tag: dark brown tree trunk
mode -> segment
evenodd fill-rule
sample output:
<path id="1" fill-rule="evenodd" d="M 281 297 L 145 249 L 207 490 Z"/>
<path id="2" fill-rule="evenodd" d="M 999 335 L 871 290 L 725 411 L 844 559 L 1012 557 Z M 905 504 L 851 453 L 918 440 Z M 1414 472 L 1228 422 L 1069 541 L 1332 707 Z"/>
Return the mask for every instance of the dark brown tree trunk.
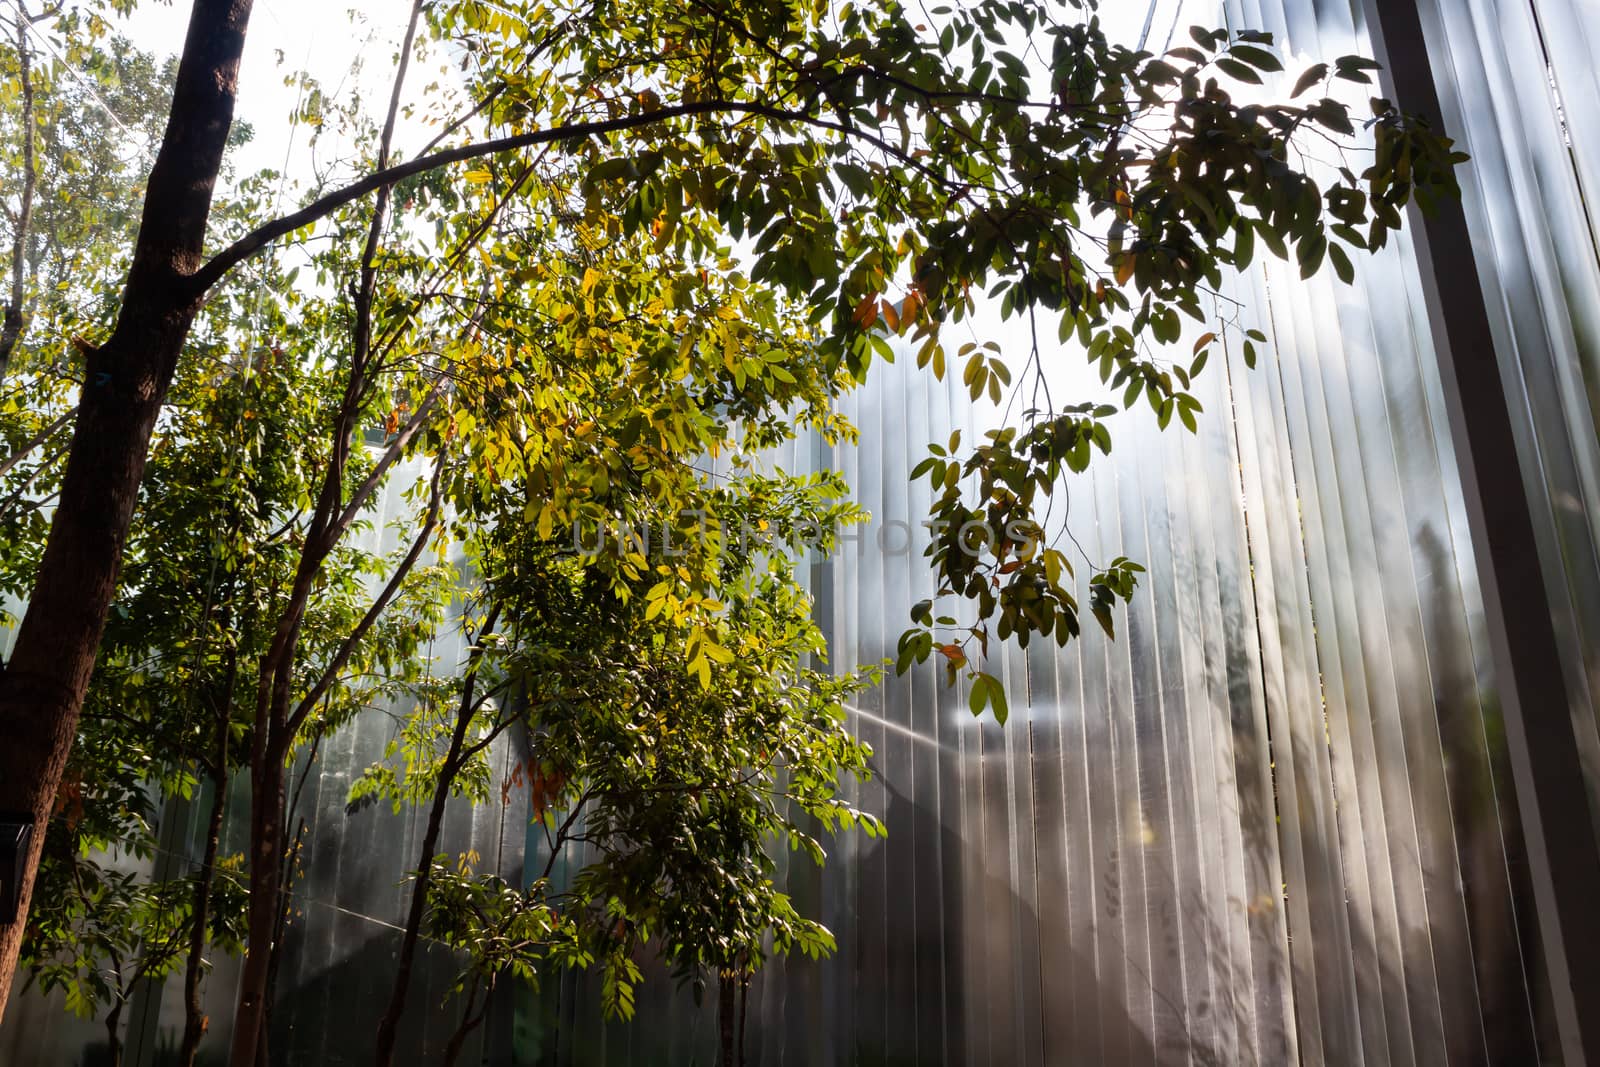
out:
<path id="1" fill-rule="evenodd" d="M 0 808 L 32 814 L 36 826 L 22 881 L 23 911 L 18 920 L 0 929 L 0 1007 L 8 994 L 22 934 L 25 911 L 57 786 L 68 756 L 103 625 L 145 461 L 147 445 L 165 389 L 160 364 L 174 358 L 189 323 L 174 318 L 154 324 L 155 344 L 135 350 L 123 340 L 123 329 L 89 359 L 88 378 L 49 539 L 12 657 L 0 677 L 0 734 L 8 741 L 0 750 Z"/>
<path id="2" fill-rule="evenodd" d="M 18 919 L 0 928 L 0 1014 L 8 1000 L 47 822 L 70 749 L 111 598 L 156 419 L 202 295 L 191 280 L 200 267 L 207 219 L 233 113 L 240 61 L 252 0 L 195 0 L 177 77 L 169 123 L 148 183 L 143 217 L 116 327 L 106 344 L 88 353 L 79 412 L 50 534 L 12 655 L 0 679 L 0 809 L 32 814 L 36 827 L 20 884 L 22 907 Z"/>
<path id="3" fill-rule="evenodd" d="M 401 946 L 397 961 L 390 1001 L 378 1026 L 375 1043 L 375 1064 L 379 1067 L 392 1067 L 399 1022 L 404 1010 L 419 940 L 421 923 L 425 908 L 432 860 L 437 846 L 453 774 L 441 774 L 433 796 L 420 854 L 421 861 L 412 888 Z M 444 768 L 448 773 L 459 753 L 460 739 L 464 738 L 464 721 L 459 721 Z"/>
<path id="4" fill-rule="evenodd" d="M 268 1036 L 265 1023 L 274 949 L 280 927 L 285 839 L 286 759 L 296 731 L 290 725 L 290 688 L 303 618 L 317 570 L 326 554 L 314 547 L 322 538 L 314 523 L 301 556 L 294 585 L 278 622 L 273 641 L 260 665 L 251 759 L 249 882 L 250 894 L 247 917 L 247 934 L 229 1060 L 232 1067 L 253 1067 L 265 1057 Z M 328 511 L 326 484 L 318 516 Z"/>
<path id="5" fill-rule="evenodd" d="M 272 1022 L 273 1001 L 283 957 L 275 949 L 283 943 L 293 902 L 292 895 L 293 876 L 301 854 L 307 822 L 301 817 L 292 838 L 286 834 L 278 885 L 279 903 L 277 921 L 271 941 L 273 950 L 269 958 L 263 1007 L 260 1023 L 260 1039 L 257 1044 L 255 1067 L 270 1067 L 269 1044 Z M 294 821 L 292 804 L 286 810 L 283 822 L 285 828 Z M 310 762 L 315 761 L 314 744 Z"/>
<path id="6" fill-rule="evenodd" d="M 449 786 L 441 786 L 435 793 L 421 849 L 422 861 L 413 884 L 401 947 L 397 960 L 391 998 L 377 1029 L 375 1044 L 375 1064 L 379 1067 L 392 1067 L 399 1023 L 403 1013 L 411 979 L 425 906 L 432 860 L 437 846 Z"/>
<path id="7" fill-rule="evenodd" d="M 740 984 L 737 1054 L 738 1067 L 747 1067 L 746 1051 L 748 1010 L 748 996 L 750 981 L 750 975 L 746 973 L 741 975 Z"/>
<path id="8" fill-rule="evenodd" d="M 215 878 L 215 870 L 228 778 L 225 768 L 220 774 L 213 772 L 213 795 L 201 865 L 195 887 L 190 947 L 185 973 L 185 1022 L 179 1057 L 180 1067 L 194 1067 L 200 1043 L 206 1030 L 206 1020 L 200 995 L 200 981 L 203 973 L 205 948 L 208 942 L 210 897 Z"/>
<path id="9" fill-rule="evenodd" d="M 719 974 L 719 1027 L 720 1046 L 719 1067 L 735 1067 L 735 1053 L 736 981 L 730 973 L 724 972 Z"/>
<path id="10" fill-rule="evenodd" d="M 258 1047 L 264 1047 L 267 1039 L 264 1024 L 273 945 L 279 923 L 281 878 L 280 867 L 284 842 L 282 819 L 284 808 L 284 752 L 278 745 L 268 742 L 266 731 L 257 723 L 257 753 L 252 756 L 251 827 L 248 932 L 238 1000 L 234 1018 L 230 1062 L 235 1067 L 255 1067 Z"/>
<path id="11" fill-rule="evenodd" d="M 120 1019 L 125 1001 L 119 998 L 109 1012 L 104 1024 L 107 1032 L 108 1040 L 108 1055 L 110 1067 L 121 1067 L 123 1047 L 120 1034 Z"/>
<path id="12" fill-rule="evenodd" d="M 419 558 L 438 521 L 442 500 L 443 456 L 435 465 L 427 516 L 410 549 L 371 608 L 347 638 L 310 692 L 291 708 L 291 687 L 305 612 L 319 568 L 347 528 L 355 502 L 343 502 L 340 485 L 340 444 L 336 444 L 318 505 L 308 531 L 291 591 L 278 621 L 273 641 L 261 662 L 251 761 L 250 897 L 247 939 L 230 1055 L 231 1067 L 254 1067 L 267 1041 L 265 1022 L 274 948 L 280 923 L 283 881 L 279 873 L 286 841 L 284 834 L 286 759 L 305 720 L 355 646 L 385 608 Z M 348 441 L 359 406 L 347 397 L 337 425 L 335 441 Z M 413 418 L 412 433 L 429 407 L 425 402 Z M 391 446 L 391 453 L 404 446 L 403 440 Z"/>

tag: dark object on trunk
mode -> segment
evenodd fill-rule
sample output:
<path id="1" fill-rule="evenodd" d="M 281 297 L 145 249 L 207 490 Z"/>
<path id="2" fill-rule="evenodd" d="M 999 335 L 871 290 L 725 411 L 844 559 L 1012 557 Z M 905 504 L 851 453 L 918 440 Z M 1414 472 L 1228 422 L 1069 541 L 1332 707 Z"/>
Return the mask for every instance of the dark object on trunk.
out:
<path id="1" fill-rule="evenodd" d="M 23 866 L 34 827 L 32 814 L 8 812 L 0 815 L 0 923 L 15 921 L 18 913 Z"/>

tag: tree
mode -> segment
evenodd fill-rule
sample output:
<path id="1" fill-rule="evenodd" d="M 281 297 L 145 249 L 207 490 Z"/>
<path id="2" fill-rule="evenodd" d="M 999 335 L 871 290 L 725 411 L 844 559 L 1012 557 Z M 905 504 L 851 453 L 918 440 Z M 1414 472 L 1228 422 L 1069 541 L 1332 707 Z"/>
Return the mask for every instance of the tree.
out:
<path id="1" fill-rule="evenodd" d="M 211 378 L 181 381 L 163 419 L 130 538 L 124 585 L 113 608 L 61 794 L 66 816 L 52 822 L 40 878 L 71 891 L 52 892 L 29 929 L 31 970 L 46 978 L 64 973 L 56 959 L 73 940 L 77 957 L 128 980 L 183 972 L 185 1022 L 179 1060 L 192 1064 L 206 1027 L 198 990 L 213 933 L 229 932 L 217 947 L 232 951 L 244 947 L 245 874 L 240 858 L 219 856 L 219 840 L 229 782 L 251 753 L 250 681 L 267 650 L 270 612 L 290 585 L 299 556 L 286 515 L 309 492 L 322 460 L 319 435 L 333 377 L 261 347 L 234 362 L 204 343 L 192 354 L 214 369 Z M 434 588 L 412 585 L 395 612 L 350 656 L 348 676 L 329 688 L 307 728 L 312 742 L 408 679 Z M 345 550 L 332 559 L 307 609 L 304 659 L 318 665 L 334 655 L 367 611 L 367 584 L 387 577 L 390 562 L 379 553 Z M 208 804 L 199 862 L 176 878 L 96 877 L 102 851 L 150 859 L 157 810 L 169 796 L 195 800 L 203 784 Z M 160 920 L 160 966 L 148 966 L 117 940 L 154 942 L 138 931 Z M 79 1004 L 109 1003 L 117 1016 L 123 994 L 108 988 Z M 92 892 L 76 888 L 86 872 Z"/>
<path id="2" fill-rule="evenodd" d="M 9 285 L 0 335 L 0 382 L 6 381 L 15 356 L 23 354 L 22 370 L 39 372 L 37 356 L 26 349 L 29 321 L 41 315 L 51 328 L 66 328 L 68 338 L 95 315 L 94 304 L 113 299 L 124 266 L 116 258 L 133 239 L 142 165 L 157 142 L 168 102 L 165 86 L 172 69 L 113 33 L 100 5 L 71 10 L 45 5 L 37 12 L 18 1 L 1 17 L 12 48 L 5 53 L 4 136 L 0 160 L 7 177 L 7 201 L 0 227 L 8 253 Z"/>
<path id="3" fill-rule="evenodd" d="M 9 290 L 0 337 L 0 519 L 6 592 L 25 597 L 47 529 L 44 508 L 56 490 L 81 375 L 71 338 L 95 334 L 112 310 L 134 230 L 143 163 L 157 141 L 168 101 L 163 81 L 172 70 L 113 34 L 99 15 L 61 11 L 33 13 L 23 4 L 0 14 L 11 39 L 11 51 L 0 50 L 6 82 L 0 93 L 0 170 L 7 196 L 0 218 L 0 246 L 9 249 Z"/>
<path id="4" fill-rule="evenodd" d="M 71 853 L 62 858 L 61 871 L 41 873 L 42 881 L 53 873 L 66 874 L 38 918 L 28 946 L 30 970 L 44 990 L 62 989 L 69 1009 L 87 1018 L 106 1008 L 105 1023 L 111 1064 L 120 1067 L 122 1060 L 121 1020 L 123 1011 L 139 982 L 161 979 L 181 966 L 195 916 L 191 911 L 193 890 L 190 879 L 150 882 Z M 242 913 L 242 909 L 217 908 L 211 912 L 206 934 L 224 944 L 235 944 L 243 928 L 225 922 L 229 913 Z M 241 888 L 238 882 L 223 881 L 224 888 Z"/>
<path id="5" fill-rule="evenodd" d="M 827 953 L 834 941 L 822 925 L 799 914 L 775 881 L 773 849 L 790 848 L 821 862 L 825 853 L 811 826 L 881 828 L 837 796 L 842 776 L 866 777 L 869 749 L 848 731 L 842 702 L 870 682 L 870 672 L 836 678 L 806 664 L 827 651 L 791 557 L 832 546 L 829 531 L 859 515 L 838 501 L 838 479 L 770 476 L 746 472 L 702 489 L 695 514 L 705 530 L 675 529 L 682 513 L 655 514 L 649 544 L 621 539 L 590 554 L 574 552 L 572 537 L 502 528 L 483 542 L 480 563 L 486 604 L 462 680 L 452 685 L 453 718 L 424 700 L 402 733 L 403 774 L 387 763 L 373 767 L 352 789 L 353 802 L 432 798 L 393 994 L 378 1033 L 377 1063 L 390 1064 L 417 939 L 423 933 L 465 951 L 462 1022 L 446 1053 L 450 1060 L 481 1016 L 481 999 L 504 973 L 535 981 L 548 967 L 602 965 L 605 1009 L 631 1016 L 639 953 L 650 947 L 698 990 L 708 977 L 726 992 L 746 983 L 771 952 Z M 524 725 L 527 749 L 513 781 L 525 786 L 547 842 L 542 874 L 524 891 L 436 855 L 438 819 L 451 789 L 487 799 L 486 746 L 514 721 Z M 607 572 L 610 553 L 643 553 L 653 566 L 620 588 Z M 589 858 L 568 886 L 552 886 L 550 872 L 579 842 Z M 733 1000 L 723 996 L 724 1062 L 732 1064 Z M 679 568 L 702 579 L 681 586 Z"/>
<path id="6" fill-rule="evenodd" d="M 600 708 L 633 662 L 606 635 L 624 619 L 595 610 L 547 617 L 534 611 L 526 576 L 517 578 L 521 598 L 508 597 L 505 576 L 593 542 L 606 529 L 641 528 L 679 547 L 655 546 L 674 561 L 669 582 L 654 572 L 648 550 L 593 552 L 583 567 L 607 597 L 636 598 L 659 585 L 651 620 L 709 613 L 722 564 L 701 527 L 707 516 L 734 510 L 708 487 L 700 462 L 786 441 L 802 429 L 844 432 L 831 402 L 843 383 L 803 338 L 803 324 L 736 272 L 712 279 L 693 260 L 661 246 L 654 235 L 572 224 L 571 177 L 552 167 L 539 185 L 506 202 L 526 182 L 526 164 L 472 183 L 493 215 L 493 228 L 472 227 L 485 276 L 461 281 L 462 302 L 487 343 L 469 359 L 451 359 L 451 410 L 444 433 L 427 448 L 459 447 L 461 467 L 449 493 L 453 528 L 466 532 L 473 568 L 488 584 L 468 626 L 478 643 L 456 690 L 424 694 L 404 736 L 407 775 L 376 774 L 361 787 L 431 805 L 389 1007 L 377 1033 L 380 1063 L 391 1054 L 422 922 L 443 804 L 488 743 L 515 720 L 505 709 L 506 685 L 516 683 L 528 719 L 558 694 L 588 693 L 584 708 Z M 708 685 L 721 645 L 679 637 L 663 658 Z M 778 491 L 764 483 L 741 498 L 754 522 Z M 663 615 L 667 591 L 677 588 L 674 612 Z M 558 586 L 572 579 L 545 569 Z M 507 645 L 506 624 L 521 638 Z"/>
<path id="7" fill-rule="evenodd" d="M 0 690 L 0 726 L 14 742 L 0 755 L 0 803 L 45 822 L 73 737 L 145 464 L 149 439 L 191 329 L 211 290 L 251 255 L 369 195 L 384 216 L 386 189 L 467 161 L 486 160 L 458 177 L 467 186 L 495 178 L 494 162 L 540 146 L 585 171 L 584 214 L 593 225 L 641 234 L 702 263 L 706 285 L 727 258 L 719 242 L 748 241 L 752 281 L 806 308 L 814 350 L 832 371 L 858 376 L 889 348 L 879 324 L 921 337 L 921 359 L 944 368 L 939 325 L 967 313 L 973 287 L 987 287 L 1007 312 L 1049 315 L 1100 352 L 1166 416 L 1194 417 L 1183 383 L 1145 344 L 1164 343 L 1225 266 L 1247 261 L 1255 239 L 1313 270 L 1347 271 L 1349 247 L 1378 246 L 1400 222 L 1400 206 L 1451 186 L 1449 143 L 1374 100 L 1376 158 L 1363 173 L 1344 169 L 1323 189 L 1298 161 L 1297 138 L 1354 135 L 1347 107 L 1334 98 L 1270 105 L 1239 103 L 1224 88 L 1280 66 L 1262 35 L 1196 32 L 1195 42 L 1160 57 L 1112 44 L 1083 4 L 984 0 L 924 21 L 891 0 L 860 5 L 625 2 L 488 6 L 469 0 L 428 11 L 429 25 L 464 54 L 476 104 L 426 149 L 401 162 L 380 150 L 370 172 L 204 257 L 211 198 L 226 148 L 251 0 L 196 0 L 176 79 L 168 124 L 147 185 L 138 237 L 110 336 L 86 345 L 86 376 L 48 541 Z M 946 586 L 1025 630 L 1043 627 L 1021 605 L 1037 574 L 989 560 L 1005 596 L 945 559 Z M 1038 482 L 1080 447 L 1083 413 L 1059 412 L 1020 470 Z M 1370 62 L 1351 58 L 1306 72 L 1302 94 L 1332 75 L 1367 81 Z M 1025 519 L 1029 493 L 1008 484 L 1001 510 Z M 0 935 L 0 973 L 15 959 L 19 923 Z M 982 391 L 998 372 L 984 355 L 965 370 Z M 375 226 L 368 230 L 362 278 L 376 268 Z M 1086 208 L 1111 219 L 1102 234 L 1085 227 Z M 1069 606 L 1051 589 L 1050 618 L 1065 619 Z M 972 454 L 986 472 L 1005 449 Z M 291 618 L 280 645 L 294 643 Z"/>

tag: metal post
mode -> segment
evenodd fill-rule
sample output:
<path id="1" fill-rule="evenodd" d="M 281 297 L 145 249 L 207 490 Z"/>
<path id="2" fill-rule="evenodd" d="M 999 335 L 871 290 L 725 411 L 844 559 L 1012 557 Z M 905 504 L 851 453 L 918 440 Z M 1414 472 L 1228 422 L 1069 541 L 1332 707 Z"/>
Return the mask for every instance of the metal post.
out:
<path id="1" fill-rule="evenodd" d="M 1513 427 L 1515 394 L 1507 389 L 1495 349 L 1465 213 L 1459 201 L 1449 201 L 1431 215 L 1411 212 L 1453 441 L 1460 468 L 1535 895 L 1539 927 L 1565 1065 L 1600 1064 L 1600 845 L 1573 718 L 1594 714 L 1586 703 L 1576 706 L 1566 686 L 1535 536 L 1534 518 L 1519 464 Z M 1445 125 L 1417 0 L 1363 0 L 1377 58 L 1384 63 L 1383 88 L 1403 111 L 1423 116 L 1439 130 Z"/>

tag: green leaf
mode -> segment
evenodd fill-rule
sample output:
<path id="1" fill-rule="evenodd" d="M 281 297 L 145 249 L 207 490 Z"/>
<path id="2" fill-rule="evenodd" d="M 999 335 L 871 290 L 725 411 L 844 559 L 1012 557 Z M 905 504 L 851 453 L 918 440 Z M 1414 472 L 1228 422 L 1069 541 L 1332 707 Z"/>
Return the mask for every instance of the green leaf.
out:
<path id="1" fill-rule="evenodd" d="M 1262 79 L 1255 69 L 1241 61 L 1224 56 L 1216 59 L 1215 66 L 1236 80 L 1251 84 L 1262 84 Z"/>
<path id="2" fill-rule="evenodd" d="M 1291 99 L 1298 97 L 1325 79 L 1328 72 L 1328 65 L 1324 63 L 1317 63 L 1307 69 L 1296 82 L 1290 94 Z"/>
<path id="3" fill-rule="evenodd" d="M 1233 250 L 1234 266 L 1241 270 L 1248 267 L 1253 258 L 1254 250 L 1254 231 L 1255 225 L 1249 220 L 1241 219 L 1236 223 L 1235 232 L 1235 241 Z"/>
<path id="4" fill-rule="evenodd" d="M 989 698 L 989 676 L 980 672 L 973 677 L 969 689 L 968 703 L 971 714 L 976 717 L 981 715 L 987 705 Z"/>
<path id="5" fill-rule="evenodd" d="M 1009 718 L 1009 707 L 1003 684 L 997 679 L 991 677 L 988 688 L 988 697 L 993 710 L 996 721 L 999 725 L 1004 726 Z"/>
<path id="6" fill-rule="evenodd" d="M 1277 56 L 1266 49 L 1252 45 L 1236 44 L 1229 49 L 1232 55 L 1258 69 L 1274 72 L 1283 70 L 1283 65 Z"/>
<path id="7" fill-rule="evenodd" d="M 1332 262 L 1337 275 L 1345 284 L 1352 284 L 1354 280 L 1354 268 L 1347 254 L 1340 245 L 1329 243 L 1327 250 L 1328 255 Z"/>

